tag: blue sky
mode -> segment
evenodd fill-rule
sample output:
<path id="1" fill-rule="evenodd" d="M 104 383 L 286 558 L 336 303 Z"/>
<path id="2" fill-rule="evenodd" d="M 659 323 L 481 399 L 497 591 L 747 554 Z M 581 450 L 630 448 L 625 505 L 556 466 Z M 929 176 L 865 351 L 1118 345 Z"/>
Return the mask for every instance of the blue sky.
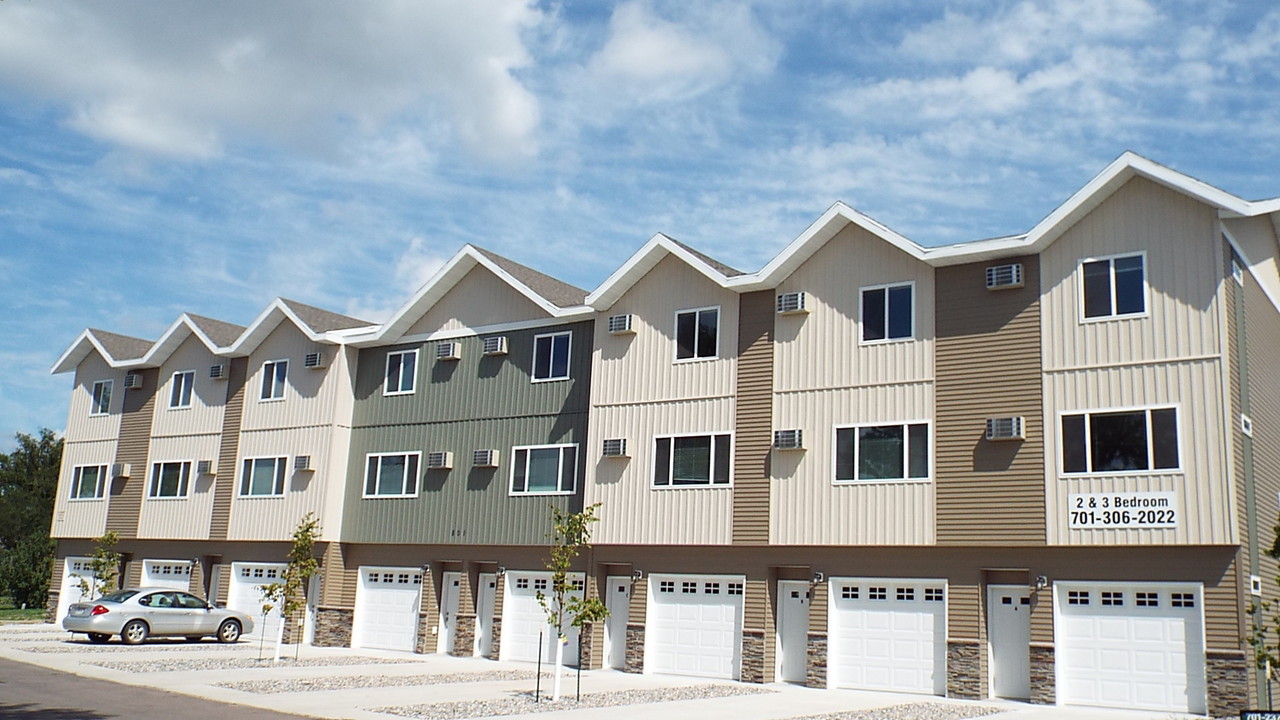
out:
<path id="1" fill-rule="evenodd" d="M 1250 200 L 1280 196 L 1280 9 L 1271 2 L 1029 0 L 904 3 L 898 0 L 566 3 L 483 0 L 320 2 L 97 2 L 9 0 L 0 3 L 0 377 L 0 451 L 16 432 L 64 428 L 70 376 L 47 371 L 85 326 L 154 339 L 184 310 L 246 325 L 277 295 L 376 321 L 383 320 L 464 243 L 474 243 L 591 290 L 653 234 L 663 232 L 743 270 L 755 271 L 835 201 L 843 201 L 927 246 L 1026 231 L 1124 150 L 1132 150 Z"/>

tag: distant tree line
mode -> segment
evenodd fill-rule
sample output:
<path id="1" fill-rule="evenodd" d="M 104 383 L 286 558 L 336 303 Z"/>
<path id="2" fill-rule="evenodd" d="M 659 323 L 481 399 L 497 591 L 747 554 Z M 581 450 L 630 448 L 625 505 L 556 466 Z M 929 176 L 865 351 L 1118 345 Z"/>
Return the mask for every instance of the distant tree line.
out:
<path id="1" fill-rule="evenodd" d="M 0 597 L 9 597 L 17 606 L 44 607 L 48 596 L 50 575 L 56 545 L 49 537 L 55 495 L 63 450 L 64 440 L 48 429 L 42 429 L 38 436 L 16 433 L 17 448 L 0 456 Z"/>

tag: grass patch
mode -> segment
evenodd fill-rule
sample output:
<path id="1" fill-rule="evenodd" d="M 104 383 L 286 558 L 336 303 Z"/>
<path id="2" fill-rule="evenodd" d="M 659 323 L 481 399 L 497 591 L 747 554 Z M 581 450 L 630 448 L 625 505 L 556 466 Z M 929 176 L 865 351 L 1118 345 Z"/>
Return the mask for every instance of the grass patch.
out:
<path id="1" fill-rule="evenodd" d="M 16 607 L 10 598 L 6 597 L 0 597 L 0 622 L 7 621 L 42 621 L 44 617 L 44 608 L 31 608 L 23 609 Z"/>

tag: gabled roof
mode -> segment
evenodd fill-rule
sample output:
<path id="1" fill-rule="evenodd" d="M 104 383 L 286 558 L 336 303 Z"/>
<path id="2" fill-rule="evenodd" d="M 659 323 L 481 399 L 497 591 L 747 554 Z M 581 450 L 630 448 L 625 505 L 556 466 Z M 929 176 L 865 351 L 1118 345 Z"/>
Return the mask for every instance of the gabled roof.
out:
<path id="1" fill-rule="evenodd" d="M 615 302 L 660 262 L 669 255 L 677 258 L 720 286 L 728 288 L 733 285 L 732 280 L 752 277 L 704 255 L 665 235 L 660 233 L 655 235 L 594 291 L 586 296 L 586 304 L 598 310 L 612 306 Z"/>
<path id="2" fill-rule="evenodd" d="M 491 252 L 469 244 L 460 250 L 421 287 L 413 297 L 394 314 L 388 322 L 374 332 L 350 338 L 352 345 L 367 346 L 397 341 L 432 307 L 443 298 L 476 266 L 483 267 L 541 309 L 551 318 L 566 318 L 587 315 L 592 311 L 584 305 L 585 291 Z"/>
<path id="3" fill-rule="evenodd" d="M 185 313 L 185 316 L 205 338 L 219 348 L 229 346 L 235 342 L 245 330 L 244 326 L 225 322 L 189 313 Z"/>
<path id="4" fill-rule="evenodd" d="M 287 320 L 296 326 L 313 342 L 337 343 L 336 339 L 327 335 L 341 331 L 367 328 L 371 330 L 376 329 L 376 324 L 342 315 L 290 300 L 275 298 L 228 349 L 226 354 L 237 356 L 247 355 L 259 346 L 281 322 Z"/>
<path id="5" fill-rule="evenodd" d="M 211 353 L 220 354 L 244 332 L 244 327 L 199 316 L 184 313 L 167 329 L 142 358 L 140 365 L 149 367 L 160 366 L 190 336 L 195 336 Z"/>
<path id="6" fill-rule="evenodd" d="M 56 374 L 72 371 L 91 353 L 96 351 L 111 367 L 115 368 L 138 364 L 152 346 L 151 341 L 90 328 L 83 331 L 79 336 L 54 364 L 51 373 Z"/>

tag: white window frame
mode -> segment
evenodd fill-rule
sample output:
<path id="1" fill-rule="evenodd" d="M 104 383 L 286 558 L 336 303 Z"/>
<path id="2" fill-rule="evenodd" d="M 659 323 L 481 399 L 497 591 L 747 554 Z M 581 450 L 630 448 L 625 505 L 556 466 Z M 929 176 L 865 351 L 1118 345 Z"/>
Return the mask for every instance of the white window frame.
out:
<path id="1" fill-rule="evenodd" d="M 858 289 L 858 306 L 857 329 L 859 345 L 877 345 L 913 341 L 916 337 L 916 329 L 917 302 L 916 281 L 909 281 L 863 286 Z M 890 315 L 889 290 L 905 287 L 910 290 L 911 304 L 909 315 L 910 321 L 910 330 L 908 335 L 900 337 L 889 337 L 889 319 Z M 865 339 L 864 313 L 865 292 L 883 290 L 885 297 L 884 322 L 886 338 L 869 340 Z"/>
<path id="2" fill-rule="evenodd" d="M 1078 261 L 1077 266 L 1078 281 L 1075 285 L 1077 294 L 1078 316 L 1081 324 L 1145 318 L 1150 316 L 1151 296 L 1150 298 L 1149 265 L 1146 250 L 1083 258 Z M 1121 314 L 1116 312 L 1116 281 L 1114 264 L 1115 260 L 1140 256 L 1142 260 L 1143 310 L 1137 313 L 1125 313 Z M 1092 317 L 1085 317 L 1085 275 L 1084 266 L 1089 263 L 1103 261 L 1109 262 L 1111 287 L 1111 310 L 1109 314 Z"/>
<path id="3" fill-rule="evenodd" d="M 286 493 L 288 481 L 288 465 L 290 457 L 281 457 L 264 456 L 260 457 L 244 457 L 241 463 L 241 472 L 237 489 L 237 496 L 241 498 L 256 498 L 283 497 Z M 272 493 L 252 493 L 252 469 L 259 461 L 273 461 L 275 465 Z"/>
<path id="4" fill-rule="evenodd" d="M 383 391 L 384 396 L 408 395 L 415 393 L 420 365 L 419 349 L 415 348 L 410 350 L 391 351 L 387 354 L 384 375 Z M 391 390 L 391 364 L 393 355 L 401 357 L 399 372 L 399 386 L 396 390 Z M 404 386 L 405 375 L 403 358 L 410 355 L 414 358 L 412 375 L 409 379 L 407 390 Z"/>
<path id="5" fill-rule="evenodd" d="M 416 498 L 421 487 L 421 476 L 424 469 L 422 463 L 422 453 L 418 451 L 410 452 L 393 452 L 367 453 L 365 457 L 361 488 L 362 492 L 362 498 L 371 499 Z M 417 461 L 413 479 L 414 483 L 414 489 L 412 493 L 405 493 L 403 479 L 400 494 L 369 494 L 369 469 L 370 461 L 375 458 L 381 459 L 388 457 L 402 457 L 406 459 L 406 466 L 408 457 L 414 457 Z M 374 486 L 375 492 L 379 484 L 382 467 L 381 461 L 378 465 L 378 478 L 374 479 Z M 406 478 L 408 474 L 408 468 L 406 467 Z"/>
<path id="6" fill-rule="evenodd" d="M 285 397 L 285 389 L 287 382 L 289 363 L 289 359 L 267 360 L 262 365 L 262 379 L 260 385 L 259 402 L 265 402 L 282 401 Z M 276 367 L 281 365 L 284 367 L 284 378 L 276 381 Z M 268 389 L 270 389 L 270 395 L 268 395 Z"/>
<path id="7" fill-rule="evenodd" d="M 720 431 L 662 434 L 654 435 L 650 446 L 653 456 L 649 476 L 649 485 L 652 490 L 699 490 L 732 488 L 734 484 L 734 454 L 735 436 L 731 431 L 720 430 Z M 708 475 L 711 479 L 706 484 L 674 484 L 673 471 L 675 459 L 674 442 L 677 438 L 689 438 L 692 437 L 712 437 L 711 464 Z M 715 438 L 723 435 L 729 444 L 727 483 L 718 483 L 713 480 L 716 474 L 715 457 Z M 657 444 L 661 440 L 672 440 L 671 450 L 668 454 L 668 465 L 665 473 L 667 484 L 658 484 L 656 480 L 658 455 Z"/>
<path id="8" fill-rule="evenodd" d="M 1183 441 L 1185 417 L 1181 410 L 1180 404 L 1154 404 L 1154 405 L 1075 409 L 1058 412 L 1055 430 L 1057 457 L 1054 470 L 1060 478 L 1171 475 L 1185 473 L 1185 450 Z M 1090 416 L 1095 415 L 1146 412 L 1148 465 L 1154 465 L 1154 437 L 1152 432 L 1150 410 L 1174 410 L 1177 427 L 1176 447 L 1178 456 L 1178 467 L 1140 470 L 1094 471 L 1090 468 L 1083 472 L 1064 472 L 1065 446 L 1062 430 L 1062 419 L 1066 416 L 1085 415 L 1085 444 L 1084 451 L 1087 468 L 1092 465 L 1092 431 Z"/>
<path id="9" fill-rule="evenodd" d="M 172 374 L 168 409 L 189 409 L 192 405 L 192 398 L 194 394 L 195 370 L 181 370 Z"/>
<path id="10" fill-rule="evenodd" d="M 512 497 L 566 495 L 571 495 L 576 492 L 579 451 L 578 443 L 552 444 L 511 446 L 511 467 L 508 480 L 508 495 Z M 557 449 L 558 467 L 556 486 L 558 490 L 550 491 L 541 490 L 533 491 L 529 490 L 529 476 L 528 467 L 532 450 L 548 450 Z M 571 470 L 572 487 L 566 490 L 561 487 L 561 480 L 564 476 L 564 451 L 567 447 L 573 449 L 573 466 Z M 525 490 L 517 491 L 514 487 L 517 466 L 519 465 L 519 454 L 522 450 L 525 454 L 524 462 Z"/>
<path id="11" fill-rule="evenodd" d="M 193 462 L 188 460 L 174 460 L 172 461 L 160 461 L 152 463 L 147 490 L 147 500 L 183 500 L 189 497 L 191 491 Z M 178 465 L 180 471 L 178 490 L 178 495 L 163 495 L 157 494 L 160 482 L 160 474 L 163 467 L 170 465 Z"/>
<path id="12" fill-rule="evenodd" d="M 90 397 L 90 416 L 104 416 L 110 414 L 110 407 L 112 399 L 114 382 L 112 379 L 94 381 Z M 105 409 L 100 409 L 103 404 L 99 388 L 103 388 L 102 394 L 105 394 L 106 398 Z"/>
<path id="13" fill-rule="evenodd" d="M 722 336 L 723 314 L 721 306 L 707 306 L 702 307 L 682 309 L 675 312 L 673 316 L 673 361 L 677 363 L 685 363 L 714 360 L 719 358 L 719 348 Z M 716 311 L 716 332 L 715 345 L 710 355 L 699 355 L 698 335 L 697 330 L 701 313 L 709 311 Z M 680 358 L 679 325 L 680 315 L 694 314 L 694 355 L 687 358 Z"/>
<path id="14" fill-rule="evenodd" d="M 95 501 L 102 500 L 105 495 L 105 487 L 107 479 L 108 469 L 107 465 L 80 465 L 73 468 L 69 500 L 74 502 L 83 501 Z M 82 496 L 78 494 L 83 480 L 83 474 L 86 469 L 95 469 L 98 473 L 95 485 L 94 494 L 90 496 Z"/>
<path id="15" fill-rule="evenodd" d="M 932 482 L 935 465 L 935 440 L 933 422 L 926 419 L 910 419 L 910 420 L 845 424 L 834 425 L 831 437 L 832 447 L 831 454 L 832 462 L 831 469 L 832 484 L 844 486 L 852 485 L 922 483 Z M 854 456 L 852 460 L 855 476 L 860 465 L 860 447 L 856 431 L 865 428 L 892 427 L 899 426 L 903 429 L 903 465 L 905 478 L 874 478 L 864 479 L 857 477 L 850 479 L 839 479 L 836 475 L 839 462 L 839 445 L 838 438 L 840 430 L 854 430 Z M 926 455 L 927 471 L 925 477 L 910 477 L 910 460 L 911 454 L 909 425 L 925 425 L 928 448 Z"/>
<path id="16" fill-rule="evenodd" d="M 571 375 L 572 349 L 572 331 L 560 331 L 550 333 L 538 334 L 534 336 L 532 360 L 530 367 L 530 374 L 531 382 L 551 382 L 569 379 Z M 545 340 L 551 343 L 551 349 L 554 354 L 555 339 L 562 336 L 568 338 L 565 354 L 565 374 L 560 376 L 551 374 L 546 377 L 537 377 L 537 363 L 539 342 Z M 547 371 L 554 372 L 554 356 Z"/>

